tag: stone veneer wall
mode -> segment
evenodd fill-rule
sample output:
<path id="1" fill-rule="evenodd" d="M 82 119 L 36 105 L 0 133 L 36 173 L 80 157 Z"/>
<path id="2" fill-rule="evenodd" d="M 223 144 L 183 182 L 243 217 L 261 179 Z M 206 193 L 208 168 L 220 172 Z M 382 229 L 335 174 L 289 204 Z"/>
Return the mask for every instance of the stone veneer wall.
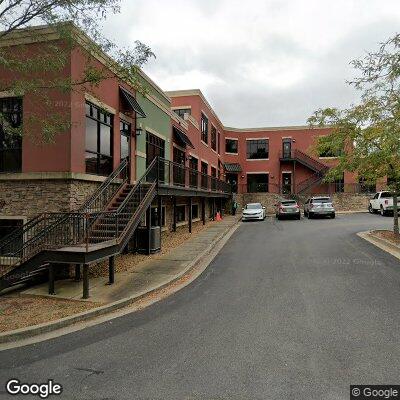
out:
<path id="1" fill-rule="evenodd" d="M 76 210 L 79 206 L 83 204 L 84 200 L 91 195 L 100 183 L 94 182 L 75 180 L 45 180 L 34 179 L 30 180 L 4 180 L 0 181 L 0 216 L 14 216 L 32 218 L 41 213 L 46 212 L 55 212 Z"/>
<path id="2" fill-rule="evenodd" d="M 367 211 L 369 202 L 370 196 L 365 194 L 341 193 L 338 193 L 331 195 L 336 211 Z M 245 193 L 236 195 L 236 200 L 239 204 L 239 211 L 247 203 L 254 202 L 258 202 L 262 204 L 266 207 L 266 211 L 271 214 L 275 212 L 274 204 L 282 198 L 280 195 L 272 193 Z M 307 198 L 307 196 L 299 196 L 298 201 L 302 207 Z"/>

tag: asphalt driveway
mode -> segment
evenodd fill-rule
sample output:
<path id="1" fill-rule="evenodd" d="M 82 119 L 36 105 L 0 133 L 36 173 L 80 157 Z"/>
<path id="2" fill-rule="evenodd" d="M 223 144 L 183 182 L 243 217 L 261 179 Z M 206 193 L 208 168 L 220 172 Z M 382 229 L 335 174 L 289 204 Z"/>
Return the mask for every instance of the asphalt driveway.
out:
<path id="1" fill-rule="evenodd" d="M 400 262 L 356 236 L 356 232 L 369 229 L 390 227 L 391 219 L 369 214 L 339 215 L 333 220 L 276 221 L 273 217 L 261 222 L 243 223 L 207 270 L 193 283 L 173 296 L 138 313 L 128 315 L 88 329 L 39 344 L 0 353 L 0 398 L 13 398 L 4 393 L 4 382 L 14 376 L 25 382 L 42 382 L 52 378 L 64 386 L 63 399 L 281 399 L 327 400 L 349 399 L 349 384 L 400 384 Z"/>

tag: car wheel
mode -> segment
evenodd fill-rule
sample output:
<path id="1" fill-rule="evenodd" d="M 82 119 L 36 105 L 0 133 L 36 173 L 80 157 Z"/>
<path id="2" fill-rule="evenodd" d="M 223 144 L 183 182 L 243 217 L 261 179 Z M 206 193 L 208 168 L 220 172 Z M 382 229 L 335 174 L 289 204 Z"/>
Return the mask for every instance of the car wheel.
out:
<path id="1" fill-rule="evenodd" d="M 297 215 L 297 220 L 300 220 L 301 218 L 300 212 L 298 216 Z"/>
<path id="2" fill-rule="evenodd" d="M 307 214 L 308 219 L 312 219 L 313 218 L 313 214 L 309 212 Z"/>
<path id="3" fill-rule="evenodd" d="M 277 215 L 277 219 L 280 220 L 281 219 L 280 215 Z"/>
<path id="4" fill-rule="evenodd" d="M 305 209 L 304 212 L 304 216 L 307 217 L 307 213 Z"/>
<path id="5" fill-rule="evenodd" d="M 382 205 L 380 208 L 380 212 L 381 216 L 385 216 L 386 214 L 385 210 L 384 209 Z"/>
<path id="6" fill-rule="evenodd" d="M 373 214 L 374 212 L 374 211 L 371 204 L 370 203 L 368 209 L 369 213 Z"/>
<path id="7" fill-rule="evenodd" d="M 333 219 L 335 218 L 335 214 L 334 212 L 331 216 L 332 220 Z"/>

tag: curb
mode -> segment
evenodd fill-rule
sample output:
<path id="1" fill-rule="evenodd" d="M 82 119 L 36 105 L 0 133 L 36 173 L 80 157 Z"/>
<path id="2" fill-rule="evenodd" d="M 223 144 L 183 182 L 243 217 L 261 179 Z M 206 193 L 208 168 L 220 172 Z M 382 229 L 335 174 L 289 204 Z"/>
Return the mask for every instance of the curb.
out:
<path id="1" fill-rule="evenodd" d="M 86 321 L 104 315 L 133 304 L 148 296 L 164 289 L 174 284 L 180 279 L 194 270 L 197 264 L 215 248 L 219 245 L 223 238 L 228 235 L 230 231 L 234 232 L 238 228 L 240 220 L 238 218 L 235 223 L 227 228 L 208 246 L 193 260 L 189 263 L 185 269 L 168 282 L 162 284 L 136 296 L 128 297 L 106 305 L 90 310 L 47 323 L 37 324 L 37 325 L 21 328 L 11 331 L 0 333 L 0 344 L 5 344 L 31 338 L 36 336 L 54 331 L 60 329 L 68 327 L 76 323 Z M 205 270 L 212 260 L 204 268 Z M 191 282 L 190 280 L 187 284 Z M 182 288 L 186 286 L 185 284 Z"/>
<path id="2" fill-rule="evenodd" d="M 357 233 L 357 236 L 369 242 L 384 251 L 399 259 L 400 261 L 400 247 L 392 243 L 381 238 L 379 238 L 371 234 L 373 232 L 369 230 L 368 231 L 360 232 Z"/>

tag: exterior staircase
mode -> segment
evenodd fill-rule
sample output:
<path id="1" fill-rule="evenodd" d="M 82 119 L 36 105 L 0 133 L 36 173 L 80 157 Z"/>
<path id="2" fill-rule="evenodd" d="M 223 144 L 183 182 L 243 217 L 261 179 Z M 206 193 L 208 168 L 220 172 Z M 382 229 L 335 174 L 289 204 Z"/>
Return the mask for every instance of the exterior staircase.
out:
<path id="1" fill-rule="evenodd" d="M 313 174 L 309 177 L 297 183 L 294 191 L 296 195 L 305 194 L 310 190 L 316 185 L 322 181 L 326 174 L 329 169 L 329 167 L 318 160 L 303 152 L 297 149 L 292 149 L 289 153 L 285 154 L 285 153 L 280 157 L 281 161 L 295 161 L 303 165 L 309 169 L 313 171 Z"/>
<path id="2" fill-rule="evenodd" d="M 136 185 L 128 184 L 127 169 L 127 161 L 123 161 L 120 165 L 95 192 L 77 212 L 42 214 L 29 221 L 22 227 L 17 229 L 0 242 L 0 264 L 5 272 L 0 278 L 0 291 L 12 286 L 43 278 L 47 274 L 50 263 L 83 263 L 89 258 L 91 262 L 121 252 L 134 232 L 147 209 L 156 195 L 156 182 L 146 182 L 150 170 L 155 177 L 156 158 Z"/>

